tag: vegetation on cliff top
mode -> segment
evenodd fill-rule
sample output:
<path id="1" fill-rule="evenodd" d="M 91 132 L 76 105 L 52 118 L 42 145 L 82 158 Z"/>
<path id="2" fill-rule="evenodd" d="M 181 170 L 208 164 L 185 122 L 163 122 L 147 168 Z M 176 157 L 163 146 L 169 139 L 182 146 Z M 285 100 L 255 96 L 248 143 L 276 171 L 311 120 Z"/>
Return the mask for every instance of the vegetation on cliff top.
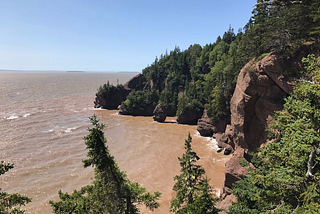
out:
<path id="1" fill-rule="evenodd" d="M 222 37 L 219 36 L 214 43 L 205 45 L 203 47 L 198 44 L 191 45 L 187 50 L 182 51 L 177 47 L 172 51 L 159 55 L 151 65 L 144 68 L 142 72 L 148 81 L 142 90 L 158 90 L 160 95 L 158 102 L 163 107 L 177 110 L 177 116 L 186 108 L 202 106 L 207 109 L 207 113 L 213 121 L 217 120 L 223 116 L 230 114 L 229 108 L 230 100 L 234 90 L 237 76 L 243 66 L 254 57 L 258 59 L 266 55 L 266 53 L 275 52 L 282 56 L 287 57 L 296 52 L 303 45 L 318 46 L 320 39 L 320 29 L 319 25 L 320 17 L 320 2 L 317 0 L 304 0 L 300 1 L 282 0 L 258 0 L 252 12 L 252 16 L 246 25 L 235 34 L 231 27 L 226 31 Z M 139 106 L 139 102 L 134 103 L 130 102 L 131 105 Z"/>

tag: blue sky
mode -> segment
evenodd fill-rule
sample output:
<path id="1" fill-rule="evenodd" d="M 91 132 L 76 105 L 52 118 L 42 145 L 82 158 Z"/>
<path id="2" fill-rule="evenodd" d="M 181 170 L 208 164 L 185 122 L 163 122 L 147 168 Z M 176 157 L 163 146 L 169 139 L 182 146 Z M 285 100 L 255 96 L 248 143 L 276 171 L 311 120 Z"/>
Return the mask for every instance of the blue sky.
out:
<path id="1" fill-rule="evenodd" d="M 235 32 L 246 24 L 249 19 L 256 0 L 246 0 L 242 1 L 236 0 L 163 0 L 159 1 L 149 0 L 0 0 L 0 69 L 21 70 L 71 70 L 94 71 L 140 71 L 149 64 L 153 62 L 156 56 L 171 50 L 176 46 L 183 50 L 196 43 L 202 45 L 215 42 L 216 38 L 228 30 L 230 23 Z"/>

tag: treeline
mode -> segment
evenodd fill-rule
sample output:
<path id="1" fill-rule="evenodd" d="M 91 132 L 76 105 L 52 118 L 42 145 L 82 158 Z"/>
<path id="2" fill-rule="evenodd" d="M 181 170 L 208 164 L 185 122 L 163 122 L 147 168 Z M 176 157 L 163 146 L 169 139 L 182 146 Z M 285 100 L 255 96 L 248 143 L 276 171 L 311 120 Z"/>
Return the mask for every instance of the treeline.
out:
<path id="1" fill-rule="evenodd" d="M 187 50 L 180 50 L 178 46 L 172 51 L 162 54 L 149 66 L 143 69 L 142 73 L 146 78 L 144 85 L 141 89 L 142 93 L 131 93 L 128 98 L 130 101 L 125 102 L 122 107 L 128 109 L 143 109 L 144 106 L 150 106 L 149 103 L 138 101 L 145 100 L 143 94 L 153 90 L 152 108 L 157 103 L 167 110 L 169 115 L 182 115 L 186 111 L 191 110 L 202 113 L 203 109 L 206 109 L 209 116 L 213 121 L 218 120 L 222 117 L 230 115 L 229 106 L 230 100 L 234 90 L 237 76 L 243 66 L 250 60 L 254 58 L 259 59 L 271 52 L 276 52 L 284 57 L 289 57 L 298 50 L 302 45 L 315 46 L 319 44 L 320 24 L 320 14 L 319 10 L 320 4 L 318 0 L 305 0 L 301 1 L 283 0 L 258 0 L 252 13 L 253 15 L 243 29 L 239 29 L 237 34 L 231 27 L 226 31 L 222 37 L 219 36 L 214 43 L 208 44 L 202 47 L 198 44 L 191 45 Z"/>

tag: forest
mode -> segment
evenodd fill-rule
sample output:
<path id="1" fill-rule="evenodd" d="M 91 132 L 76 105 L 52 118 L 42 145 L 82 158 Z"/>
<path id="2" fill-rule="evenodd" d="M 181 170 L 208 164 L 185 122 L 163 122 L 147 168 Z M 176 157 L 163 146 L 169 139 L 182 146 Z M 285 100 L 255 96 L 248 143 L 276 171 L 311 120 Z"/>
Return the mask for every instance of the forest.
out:
<path id="1" fill-rule="evenodd" d="M 201 117 L 204 108 L 212 121 L 227 120 L 230 116 L 230 101 L 236 86 L 237 77 L 242 67 L 251 60 L 258 61 L 270 53 L 275 53 L 282 58 L 289 58 L 303 48 L 314 54 L 305 55 L 302 61 L 303 67 L 300 71 L 287 69 L 286 76 L 296 83 L 293 93 L 285 99 L 283 110 L 276 113 L 269 131 L 272 141 L 259 149 L 259 153 L 254 153 L 251 161 L 255 169 L 248 168 L 248 174 L 234 185 L 231 191 L 237 199 L 229 209 L 228 213 L 320 213 L 320 109 L 320 62 L 319 58 L 320 36 L 320 0 L 258 0 L 246 25 L 235 33 L 231 27 L 213 42 L 204 46 L 193 44 L 186 50 L 182 50 L 178 47 L 155 58 L 154 62 L 141 71 L 146 80 L 137 88 L 131 92 L 121 106 L 129 111 L 142 110 L 147 106 L 155 108 L 158 104 L 167 111 L 168 115 L 182 116 L 191 112 Z M 138 204 L 143 204 L 152 210 L 160 206 L 157 200 L 162 196 L 160 192 L 149 193 L 137 183 L 132 183 L 119 168 L 107 148 L 105 139 L 102 131 L 105 126 L 92 116 L 91 121 L 94 127 L 89 130 L 89 135 L 84 138 L 88 151 L 88 159 L 84 161 L 84 167 L 95 166 L 95 178 L 92 184 L 75 191 L 71 194 L 59 192 L 61 202 L 50 202 L 54 213 L 139 213 Z M 173 188 L 177 196 L 171 203 L 171 213 L 218 213 L 219 209 L 215 208 L 218 199 L 214 195 L 201 167 L 194 162 L 200 158 L 191 149 L 192 138 L 188 137 L 185 143 L 186 153 L 180 158 L 181 174 L 174 178 L 177 182 Z M 28 197 L 0 192 L 0 213 L 25 213 L 20 207 L 31 201 Z M 107 96 L 118 87 L 108 85 L 99 88 L 98 93 L 102 96 Z M 13 165 L 2 162 L 0 174 L 7 172 Z"/>

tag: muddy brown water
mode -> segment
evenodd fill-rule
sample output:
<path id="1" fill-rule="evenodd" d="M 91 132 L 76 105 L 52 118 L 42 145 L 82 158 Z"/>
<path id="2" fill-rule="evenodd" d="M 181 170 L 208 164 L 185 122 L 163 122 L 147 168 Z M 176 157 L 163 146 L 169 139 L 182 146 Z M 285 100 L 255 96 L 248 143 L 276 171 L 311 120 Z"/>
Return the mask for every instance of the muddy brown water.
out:
<path id="1" fill-rule="evenodd" d="M 94 114 L 106 125 L 105 134 L 111 154 L 114 155 L 120 169 L 126 172 L 130 180 L 138 182 L 149 191 L 162 191 L 161 208 L 151 213 L 169 213 L 170 202 L 176 193 L 172 189 L 174 182 L 173 177 L 181 172 L 177 157 L 184 153 L 184 141 L 190 132 L 193 139 L 192 146 L 200 158 L 199 162 L 205 169 L 211 183 L 217 190 L 222 187 L 224 176 L 224 165 L 229 158 L 215 152 L 215 140 L 208 138 L 200 137 L 196 131 L 196 126 L 192 126 L 176 124 L 174 116 L 167 118 L 165 123 L 158 123 L 153 121 L 152 117 L 138 117 L 118 115 L 116 111 L 93 109 L 94 95 L 100 85 L 108 81 L 113 84 L 124 83 L 136 74 L 130 73 L 28 73 L 0 72 L 0 160 L 16 164 L 14 168 L 4 175 L 0 176 L 0 188 L 10 193 L 18 192 L 32 198 L 32 202 L 25 207 L 28 213 L 53 213 L 48 200 L 58 200 L 58 191 L 69 192 L 91 183 L 93 172 L 92 168 L 83 169 L 81 161 L 86 158 L 86 151 L 83 136 L 88 134 L 87 129 L 90 125 L 88 118 Z M 142 212 L 149 213 L 149 211 L 142 208 Z"/>

